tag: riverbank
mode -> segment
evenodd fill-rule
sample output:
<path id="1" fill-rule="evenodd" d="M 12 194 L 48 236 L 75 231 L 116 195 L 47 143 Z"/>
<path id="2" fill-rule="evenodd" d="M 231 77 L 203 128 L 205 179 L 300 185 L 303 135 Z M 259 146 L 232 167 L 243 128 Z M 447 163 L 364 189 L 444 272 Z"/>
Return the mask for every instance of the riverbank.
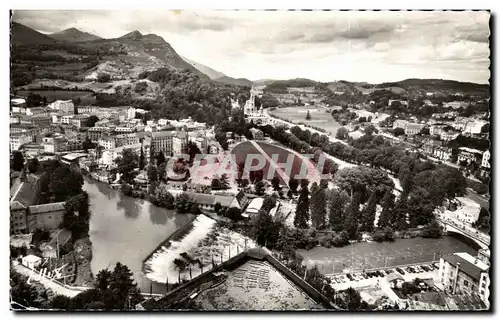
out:
<path id="1" fill-rule="evenodd" d="M 92 286 L 94 282 L 94 276 L 91 269 L 92 255 L 92 243 L 88 237 L 84 237 L 86 238 L 78 239 L 74 244 L 75 271 L 76 274 L 75 281 L 73 285 L 78 286 Z"/>
<path id="2" fill-rule="evenodd" d="M 245 237 L 240 234 L 223 227 L 217 227 L 217 221 L 203 214 L 196 216 L 196 219 L 180 229 L 170 237 L 148 256 L 143 265 L 144 274 L 151 280 L 160 283 L 177 283 L 180 281 L 190 279 L 204 272 L 246 250 L 246 249 L 255 247 L 255 243 L 250 239 Z"/>

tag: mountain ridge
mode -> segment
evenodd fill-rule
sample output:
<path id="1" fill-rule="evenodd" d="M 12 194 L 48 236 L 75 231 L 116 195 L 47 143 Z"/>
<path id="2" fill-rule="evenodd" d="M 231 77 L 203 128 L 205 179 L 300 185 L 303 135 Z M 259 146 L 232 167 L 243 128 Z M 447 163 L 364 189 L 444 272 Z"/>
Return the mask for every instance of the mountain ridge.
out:
<path id="1" fill-rule="evenodd" d="M 82 31 L 76 28 L 70 28 L 57 32 L 49 34 L 48 36 L 59 41 L 72 42 L 81 42 L 97 40 L 102 38 L 98 36 L 91 33 L 85 32 Z"/>

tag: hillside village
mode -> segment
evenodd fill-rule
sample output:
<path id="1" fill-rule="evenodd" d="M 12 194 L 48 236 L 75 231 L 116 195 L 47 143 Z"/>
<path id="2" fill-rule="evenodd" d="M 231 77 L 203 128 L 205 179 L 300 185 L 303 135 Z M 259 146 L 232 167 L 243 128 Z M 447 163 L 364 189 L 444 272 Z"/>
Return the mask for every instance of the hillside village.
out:
<path id="1" fill-rule="evenodd" d="M 413 79 L 381 84 L 341 81 L 324 83 L 308 79 L 252 81 L 227 75 L 178 55 L 169 43 L 157 35 L 133 31 L 117 38 L 105 39 L 73 28 L 47 35 L 13 21 L 12 30 L 12 71 L 10 105 L 10 188 L 11 304 L 15 309 L 118 310 L 313 310 L 486 310 L 490 308 L 490 136 L 489 85 L 430 79 Z M 131 235 L 123 236 L 122 226 L 144 238 L 162 228 L 161 234 L 145 247 Z M 362 244 L 372 248 L 356 257 L 342 249 Z M 29 295 L 22 290 L 33 272 L 41 274 Z M 47 266 L 62 273 L 58 280 L 43 274 Z M 97 257 L 108 264 L 108 269 L 92 269 Z M 456 234 L 448 247 L 431 246 Z M 410 249 L 418 241 L 425 243 L 421 252 Z M 251 155 L 262 160 L 262 167 L 255 168 Z M 120 253 L 124 261 L 111 260 Z"/>

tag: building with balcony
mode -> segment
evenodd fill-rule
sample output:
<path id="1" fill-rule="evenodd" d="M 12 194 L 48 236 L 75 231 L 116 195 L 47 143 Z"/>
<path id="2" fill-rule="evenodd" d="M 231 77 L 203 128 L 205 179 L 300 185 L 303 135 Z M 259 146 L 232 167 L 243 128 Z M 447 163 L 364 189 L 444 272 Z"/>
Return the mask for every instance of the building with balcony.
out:
<path id="1" fill-rule="evenodd" d="M 10 133 L 10 144 L 9 144 L 11 153 L 13 151 L 19 150 L 20 147 L 25 144 L 33 141 L 33 136 L 30 134 L 22 132 L 18 133 Z"/>

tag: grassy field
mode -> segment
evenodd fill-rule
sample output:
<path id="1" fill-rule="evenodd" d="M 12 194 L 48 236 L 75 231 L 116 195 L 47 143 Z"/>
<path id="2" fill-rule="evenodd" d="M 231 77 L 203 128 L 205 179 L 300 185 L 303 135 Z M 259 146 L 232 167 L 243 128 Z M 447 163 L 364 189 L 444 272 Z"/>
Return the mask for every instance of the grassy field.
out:
<path id="1" fill-rule="evenodd" d="M 269 112 L 273 115 L 284 118 L 292 121 L 296 123 L 301 122 L 308 125 L 318 127 L 323 129 L 335 136 L 337 129 L 342 126 L 336 122 L 331 115 L 326 109 L 320 107 L 308 106 L 301 106 L 299 107 L 294 107 L 278 108 Z M 307 111 L 309 111 L 311 118 L 310 120 L 306 120 Z"/>
<path id="2" fill-rule="evenodd" d="M 16 93 L 21 96 L 28 96 L 29 93 L 37 94 L 46 97 L 48 102 L 52 102 L 56 100 L 65 100 L 74 99 L 78 97 L 82 100 L 82 104 L 91 104 L 95 102 L 95 98 L 93 92 L 79 91 L 65 91 L 63 90 L 59 91 L 55 90 L 55 91 L 50 90 L 44 91 L 46 90 L 20 90 Z"/>
<path id="3" fill-rule="evenodd" d="M 293 163 L 291 169 L 285 168 L 285 172 L 292 178 L 296 177 L 300 172 L 303 165 L 306 166 L 303 160 L 295 155 L 291 152 L 281 147 L 261 142 L 258 143 L 267 155 L 277 161 L 278 164 L 286 163 L 289 156 L 293 159 Z M 249 142 L 243 142 L 235 147 L 232 151 L 236 158 L 236 163 L 245 163 L 248 155 L 260 155 L 260 152 Z M 264 179 L 268 178 L 268 173 L 270 165 L 267 160 L 263 169 L 264 175 Z M 253 160 L 251 165 L 255 165 L 259 162 L 257 160 Z M 276 172 L 274 176 L 278 176 L 281 180 L 279 173 L 278 175 Z M 267 180 L 271 180 L 271 178 Z"/>

